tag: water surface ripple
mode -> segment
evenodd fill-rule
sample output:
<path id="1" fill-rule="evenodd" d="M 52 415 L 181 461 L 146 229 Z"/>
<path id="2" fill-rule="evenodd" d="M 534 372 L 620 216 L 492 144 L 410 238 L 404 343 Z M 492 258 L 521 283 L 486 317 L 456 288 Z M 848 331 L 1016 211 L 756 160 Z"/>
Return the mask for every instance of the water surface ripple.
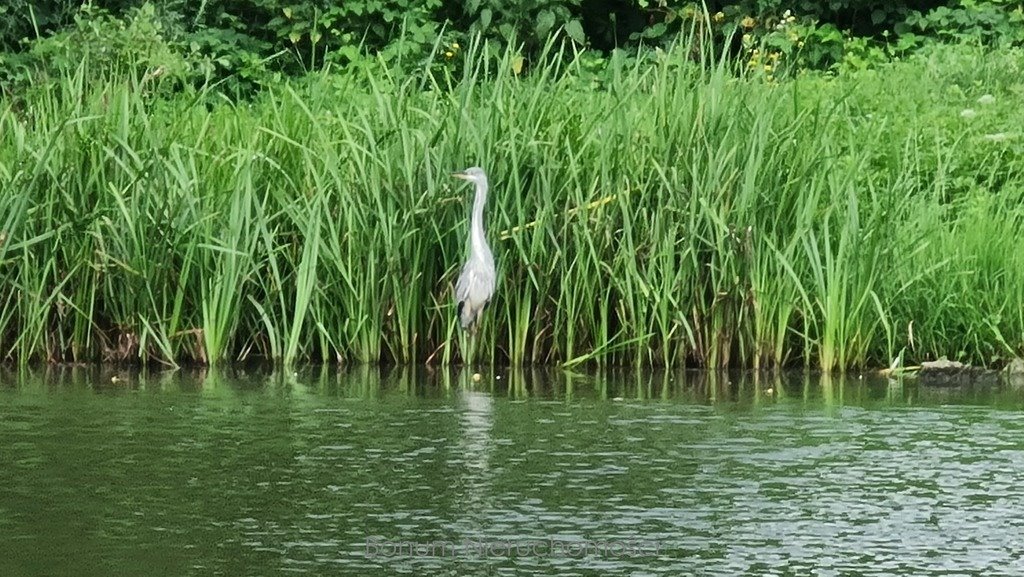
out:
<path id="1" fill-rule="evenodd" d="M 856 382 L 724 385 L 725 394 L 677 380 L 657 385 L 590 379 L 562 388 L 530 380 L 519 392 L 456 380 L 448 388 L 415 375 L 398 382 L 341 383 L 294 378 L 141 379 L 120 387 L 41 376 L 9 378 L 0 393 L 0 531 L 0 575 L 587 575 L 1024 575 L 1024 393 L 1006 389 L 923 392 L 915 386 Z"/>

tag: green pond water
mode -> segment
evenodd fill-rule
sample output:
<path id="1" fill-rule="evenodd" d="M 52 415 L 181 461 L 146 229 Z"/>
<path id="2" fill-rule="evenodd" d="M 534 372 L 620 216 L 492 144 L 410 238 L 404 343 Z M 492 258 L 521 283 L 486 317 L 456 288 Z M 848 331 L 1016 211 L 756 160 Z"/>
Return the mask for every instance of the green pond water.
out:
<path id="1" fill-rule="evenodd" d="M 0 576 L 553 575 L 1024 575 L 1024 391 L 1007 386 L 929 389 L 907 382 L 798 376 L 775 379 L 683 373 L 485 372 L 478 383 L 465 372 L 359 369 L 350 371 L 118 373 L 100 368 L 0 374 Z"/>

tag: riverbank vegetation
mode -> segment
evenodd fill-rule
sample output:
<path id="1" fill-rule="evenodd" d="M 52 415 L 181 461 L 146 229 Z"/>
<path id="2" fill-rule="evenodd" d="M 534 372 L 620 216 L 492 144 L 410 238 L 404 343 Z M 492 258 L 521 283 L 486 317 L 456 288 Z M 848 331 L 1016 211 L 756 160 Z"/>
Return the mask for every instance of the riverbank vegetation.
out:
<path id="1" fill-rule="evenodd" d="M 830 28 L 780 12 L 774 20 L 701 10 L 677 34 L 655 29 L 656 46 L 595 52 L 582 47 L 570 18 L 545 32 L 542 42 L 495 42 L 485 34 L 406 33 L 427 56 L 409 61 L 397 38 L 372 56 L 311 51 L 307 72 L 220 73 L 163 36 L 158 19 L 145 16 L 82 20 L 64 36 L 7 58 L 47 63 L 6 70 L 11 80 L 0 113 L 0 357 L 18 361 L 218 362 L 263 357 L 284 361 L 447 363 L 466 361 L 450 292 L 464 254 L 470 191 L 447 174 L 480 164 L 492 178 L 486 223 L 499 270 L 497 293 L 472 348 L 474 361 L 500 363 L 580 363 L 769 368 L 804 366 L 833 370 L 946 357 L 992 366 L 1024 353 L 1024 172 L 1023 51 L 1010 40 L 955 38 L 953 42 L 843 40 L 835 53 L 802 51 Z"/>

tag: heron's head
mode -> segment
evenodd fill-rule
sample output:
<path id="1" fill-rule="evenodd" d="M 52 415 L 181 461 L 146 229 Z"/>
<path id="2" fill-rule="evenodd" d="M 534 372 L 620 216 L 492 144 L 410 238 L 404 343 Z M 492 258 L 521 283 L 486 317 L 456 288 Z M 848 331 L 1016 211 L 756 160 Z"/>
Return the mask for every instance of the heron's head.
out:
<path id="1" fill-rule="evenodd" d="M 482 182 L 486 182 L 486 176 L 482 168 L 476 167 L 472 167 L 460 172 L 456 172 L 452 173 L 452 176 L 458 178 L 476 183 Z"/>

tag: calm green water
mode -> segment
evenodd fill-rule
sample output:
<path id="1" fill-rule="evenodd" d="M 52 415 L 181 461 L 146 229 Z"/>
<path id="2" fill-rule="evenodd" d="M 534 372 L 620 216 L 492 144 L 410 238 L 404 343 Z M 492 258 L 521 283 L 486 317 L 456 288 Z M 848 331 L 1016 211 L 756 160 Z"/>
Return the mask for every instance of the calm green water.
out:
<path id="1" fill-rule="evenodd" d="M 352 373 L 123 375 L 92 371 L 0 376 L 0 576 L 221 575 L 1024 575 L 1024 392 L 1010 388 L 924 390 L 916 386 L 863 381 L 711 379 L 679 373 L 638 375 L 497 374 L 473 384 L 466 374 L 358 371 Z"/>

